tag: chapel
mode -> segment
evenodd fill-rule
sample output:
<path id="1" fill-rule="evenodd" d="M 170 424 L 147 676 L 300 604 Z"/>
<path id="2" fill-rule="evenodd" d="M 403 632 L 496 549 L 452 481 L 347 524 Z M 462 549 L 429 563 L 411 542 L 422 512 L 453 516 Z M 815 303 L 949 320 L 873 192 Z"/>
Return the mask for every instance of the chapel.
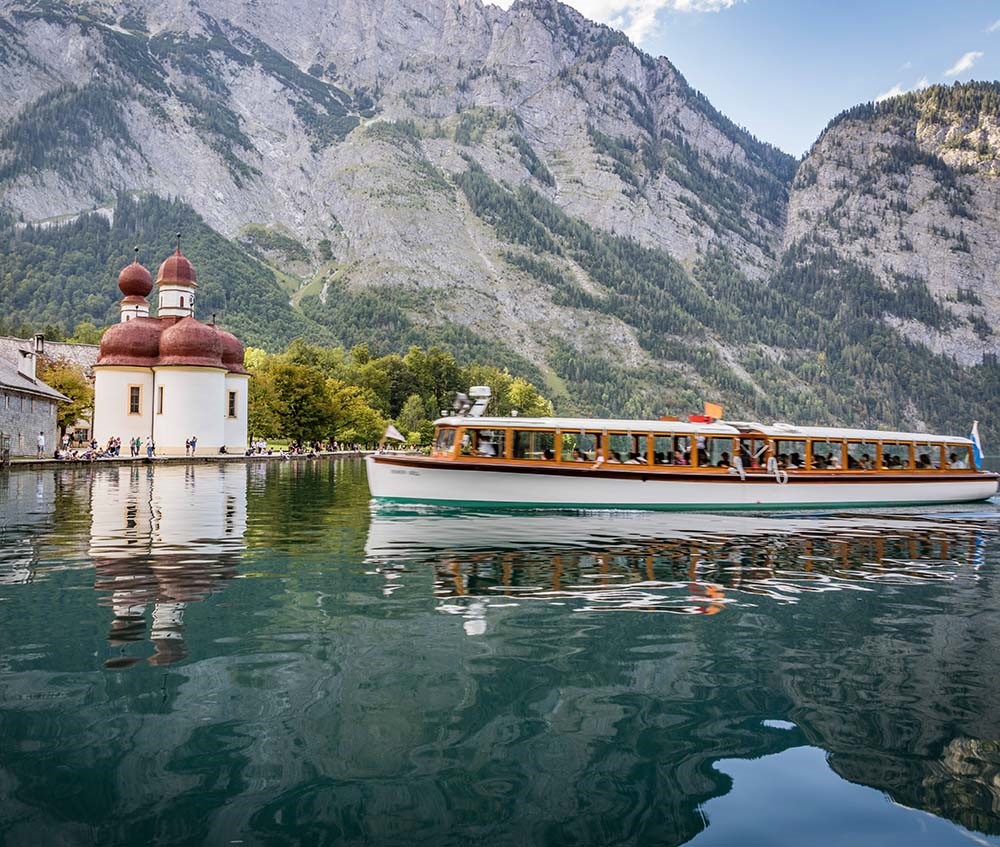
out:
<path id="1" fill-rule="evenodd" d="M 150 317 L 149 296 L 155 287 L 150 273 L 137 259 L 120 272 L 117 283 L 122 295 L 119 323 L 104 332 L 96 364 L 93 435 L 102 446 L 112 437 L 122 438 L 122 454 L 128 456 L 128 439 L 142 438 L 142 455 L 146 455 L 146 438 L 152 441 L 157 455 L 185 455 L 185 443 L 193 437 L 197 439 L 197 454 L 243 453 L 247 448 L 248 425 L 247 421 L 249 373 L 244 367 L 244 347 L 233 334 L 195 319 L 194 310 L 197 285 L 195 269 L 178 247 L 160 266 L 157 275 L 157 317 Z"/>

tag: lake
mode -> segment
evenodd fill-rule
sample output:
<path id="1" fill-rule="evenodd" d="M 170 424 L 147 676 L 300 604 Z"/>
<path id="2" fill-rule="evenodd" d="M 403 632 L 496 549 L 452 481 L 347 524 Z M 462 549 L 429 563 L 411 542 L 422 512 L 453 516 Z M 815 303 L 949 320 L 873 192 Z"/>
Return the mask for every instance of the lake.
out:
<path id="1" fill-rule="evenodd" d="M 361 461 L 324 459 L 242 464 L 58 468 L 0 474 L 0 844 L 385 844 L 932 845 L 1000 843 L 1000 504 L 809 514 L 559 513 L 489 514 L 371 507 Z"/>

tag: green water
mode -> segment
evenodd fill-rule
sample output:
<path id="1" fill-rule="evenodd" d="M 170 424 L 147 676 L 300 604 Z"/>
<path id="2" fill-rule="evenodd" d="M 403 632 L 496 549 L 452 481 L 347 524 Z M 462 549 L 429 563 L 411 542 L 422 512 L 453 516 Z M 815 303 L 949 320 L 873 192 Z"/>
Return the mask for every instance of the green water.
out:
<path id="1" fill-rule="evenodd" d="M 0 844 L 79 844 L 548 844 L 931 845 L 1000 843 L 1000 515 L 996 502 L 961 508 L 807 515 L 573 514 L 478 515 L 459 512 L 371 507 L 360 461 L 305 460 L 279 463 L 19 471 L 0 476 Z"/>

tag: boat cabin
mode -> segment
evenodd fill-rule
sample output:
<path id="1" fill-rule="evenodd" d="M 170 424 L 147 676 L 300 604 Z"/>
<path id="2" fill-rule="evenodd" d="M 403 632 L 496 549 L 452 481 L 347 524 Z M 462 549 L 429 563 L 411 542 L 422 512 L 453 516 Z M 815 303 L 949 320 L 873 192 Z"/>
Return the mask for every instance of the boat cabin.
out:
<path id="1" fill-rule="evenodd" d="M 588 465 L 593 469 L 673 472 L 766 473 L 778 470 L 796 474 L 874 471 L 885 473 L 968 471 L 975 468 L 971 440 L 949 436 L 855 429 L 715 421 L 700 422 L 549 418 L 496 418 L 455 416 L 436 420 L 436 433 L 431 456 L 461 462 L 531 463 Z"/>

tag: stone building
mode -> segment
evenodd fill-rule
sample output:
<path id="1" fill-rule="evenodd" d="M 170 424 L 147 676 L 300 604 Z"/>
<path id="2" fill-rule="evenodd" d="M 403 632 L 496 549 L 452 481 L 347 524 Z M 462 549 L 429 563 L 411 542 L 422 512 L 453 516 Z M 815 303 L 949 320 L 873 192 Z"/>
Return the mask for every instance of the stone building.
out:
<path id="1" fill-rule="evenodd" d="M 236 337 L 212 324 L 201 323 L 193 316 L 197 285 L 194 268 L 178 249 L 160 265 L 156 282 L 158 289 L 158 317 L 150 317 L 148 297 L 154 287 L 150 272 L 136 261 L 122 270 L 117 281 L 122 294 L 120 323 L 108 328 L 101 341 L 95 369 L 94 435 L 102 445 L 110 438 L 153 440 L 157 455 L 184 455 L 186 440 L 196 436 L 198 453 L 244 452 L 247 446 L 248 374 L 244 367 L 244 347 Z"/>
<path id="2" fill-rule="evenodd" d="M 36 360 L 44 351 L 44 342 L 41 336 L 36 336 L 26 350 L 23 346 L 18 349 L 19 360 L 17 366 L 0 356 L 0 436 L 9 436 L 11 456 L 35 456 L 39 432 L 44 436 L 45 455 L 50 456 L 56 447 L 58 438 L 57 415 L 58 403 L 70 400 L 35 377 Z"/>

